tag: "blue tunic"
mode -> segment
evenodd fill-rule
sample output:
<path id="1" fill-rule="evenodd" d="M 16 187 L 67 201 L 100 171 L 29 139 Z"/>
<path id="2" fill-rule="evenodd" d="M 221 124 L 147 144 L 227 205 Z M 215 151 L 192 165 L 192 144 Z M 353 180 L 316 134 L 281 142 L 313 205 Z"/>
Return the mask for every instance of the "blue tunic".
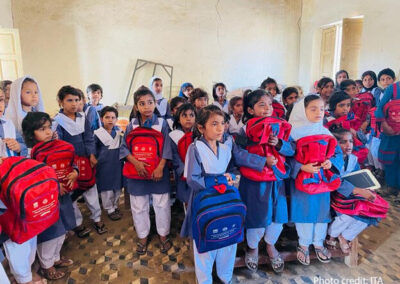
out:
<path id="1" fill-rule="evenodd" d="M 184 164 L 179 155 L 178 152 L 177 144 L 172 141 L 171 145 L 172 157 L 172 161 L 173 167 L 175 171 L 175 176 L 177 184 L 177 189 L 176 196 L 179 201 L 187 203 L 189 201 L 190 191 L 190 190 L 185 179 L 184 181 L 182 178 L 184 171 Z"/>
<path id="2" fill-rule="evenodd" d="M 278 223 L 288 223 L 288 213 L 285 189 L 285 184 L 283 180 L 278 181 L 262 182 L 253 181 L 247 178 L 242 175 L 240 181 L 239 189 L 243 202 L 247 205 L 246 228 L 265 228 L 273 222 Z M 293 156 L 294 152 L 294 145 L 293 143 L 282 140 L 282 145 L 278 152 L 284 156 Z"/>
<path id="3" fill-rule="evenodd" d="M 24 142 L 23 138 L 20 133 L 16 130 L 15 133 L 16 140 L 20 145 L 20 151 L 19 155 L 21 156 L 25 156 L 26 157 L 28 153 L 28 150 Z M 2 117 L 0 117 L 0 138 L 8 138 L 10 137 L 5 137 L 3 126 L 3 122 L 4 124 L 6 120 Z"/>
<path id="4" fill-rule="evenodd" d="M 109 147 L 104 145 L 99 138 L 95 134 L 96 153 L 96 157 L 98 162 L 96 168 L 96 180 L 97 188 L 100 192 L 113 190 L 113 191 L 122 189 L 122 171 L 123 161 L 121 161 L 119 157 L 120 153 L 120 149 L 109 149 Z M 112 138 L 116 137 L 118 128 L 114 126 L 111 133 Z"/>
<path id="5" fill-rule="evenodd" d="M 292 157 L 290 160 L 291 169 L 290 192 L 290 210 L 289 221 L 296 223 L 328 223 L 331 221 L 330 206 L 330 192 L 328 192 L 317 194 L 311 194 L 295 189 L 295 179 L 300 170 L 302 164 L 298 162 Z M 343 155 L 339 146 L 337 145 L 334 156 L 330 160 L 332 164 L 332 170 L 339 173 L 343 166 Z"/>
<path id="6" fill-rule="evenodd" d="M 152 180 L 126 179 L 127 185 L 127 190 L 131 195 L 140 196 L 151 194 L 160 194 L 169 193 L 170 191 L 169 171 L 167 165 L 163 168 L 163 176 L 161 180 L 157 182 Z M 162 158 L 168 160 L 172 160 L 171 140 L 168 134 L 168 125 L 164 119 L 161 131 L 164 137 L 163 147 L 162 154 Z M 126 136 L 133 128 L 132 124 L 139 125 L 139 121 L 137 118 L 133 118 L 131 122 L 127 127 L 124 138 L 121 145 L 120 152 L 120 159 L 126 158 L 130 153 L 128 148 L 126 144 Z M 159 122 L 157 116 L 153 114 L 153 117 L 145 122 L 150 127 L 153 125 L 158 125 Z"/>
<path id="7" fill-rule="evenodd" d="M 88 104 L 85 104 L 83 108 L 84 113 L 85 111 L 86 119 L 88 120 L 93 131 L 101 127 L 101 123 L 99 115 L 96 109 L 96 107 L 94 107 Z M 98 106 L 100 106 L 99 104 Z"/>

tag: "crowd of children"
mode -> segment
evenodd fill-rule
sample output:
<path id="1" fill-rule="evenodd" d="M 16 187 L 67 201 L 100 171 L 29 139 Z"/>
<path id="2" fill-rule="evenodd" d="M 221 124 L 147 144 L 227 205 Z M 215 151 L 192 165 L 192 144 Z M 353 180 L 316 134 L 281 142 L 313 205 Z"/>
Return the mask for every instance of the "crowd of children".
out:
<path id="1" fill-rule="evenodd" d="M 130 121 L 125 132 L 117 126 L 118 109 L 100 104 L 104 91 L 98 83 L 87 86 L 87 98 L 79 88 L 64 85 L 56 95 L 61 110 L 52 118 L 45 111 L 38 81 L 28 76 L 12 81 L 2 81 L 0 93 L 0 166 L 7 157 L 21 156 L 36 160 L 53 168 L 59 182 L 59 219 L 36 236 L 20 244 L 5 234 L 0 238 L 11 272 L 17 283 L 42 283 L 40 276 L 53 281 L 66 275 L 60 268 L 71 266 L 75 261 L 61 256 L 61 249 L 66 238 L 73 232 L 80 238 L 87 237 L 92 228 L 85 226 L 77 201 L 83 199 L 90 211 L 93 227 L 99 235 L 108 231 L 101 218 L 101 206 L 112 221 L 121 220 L 122 214 L 118 207 L 122 187 L 129 193 L 134 228 L 138 237 L 135 248 L 138 255 L 146 254 L 150 231 L 150 207 L 153 206 L 161 253 L 167 253 L 173 244 L 169 238 L 171 221 L 171 197 L 170 170 L 174 172 L 176 184 L 176 197 L 183 205 L 185 216 L 180 235 L 192 239 L 197 283 L 212 283 L 212 269 L 215 262 L 218 276 L 223 283 L 231 283 L 238 242 L 246 241 L 245 264 L 252 272 L 258 269 L 260 239 L 266 241 L 266 252 L 275 273 L 284 271 L 284 260 L 275 246 L 286 223 L 293 223 L 298 235 L 297 260 L 304 265 L 310 265 L 310 244 L 321 262 L 329 262 L 331 257 L 328 247 L 338 242 L 344 253 L 349 253 L 352 239 L 370 225 L 376 225 L 380 218 L 364 212 L 350 213 L 332 205 L 332 200 L 355 200 L 373 203 L 381 197 L 375 192 L 354 186 L 342 177 L 363 167 L 369 169 L 390 188 L 385 194 L 399 195 L 400 186 L 400 85 L 391 69 L 387 68 L 376 74 L 372 71 L 363 72 L 360 82 L 351 80 L 346 70 L 338 71 L 334 79 L 323 77 L 314 86 L 315 92 L 306 96 L 298 85 L 281 90 L 275 79 L 267 77 L 256 90 L 245 90 L 242 96 L 228 97 L 227 86 L 220 81 L 213 86 L 213 104 L 209 105 L 209 94 L 187 82 L 181 85 L 179 95 L 168 101 L 163 94 L 163 80 L 159 77 L 150 78 L 149 87 L 142 86 L 135 91 Z M 31 267 L 36 255 L 40 266 L 39 275 L 32 272 Z M 7 209 L 6 202 L 0 199 L 0 214 Z M 0 278 L 7 278 L 0 264 Z M 0 249 L 0 262 L 3 256 Z"/>

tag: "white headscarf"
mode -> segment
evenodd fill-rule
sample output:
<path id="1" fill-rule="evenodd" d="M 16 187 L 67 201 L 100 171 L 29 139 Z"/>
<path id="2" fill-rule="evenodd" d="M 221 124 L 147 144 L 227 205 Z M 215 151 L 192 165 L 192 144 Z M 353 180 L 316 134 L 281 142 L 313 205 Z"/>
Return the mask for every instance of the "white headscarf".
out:
<path id="1" fill-rule="evenodd" d="M 304 97 L 294 104 L 293 109 L 290 115 L 289 122 L 292 125 L 291 136 L 294 140 L 297 140 L 304 137 L 314 135 L 319 135 L 323 134 L 328 135 L 333 135 L 323 125 L 323 119 L 319 122 L 314 123 L 309 121 L 307 117 L 306 118 L 304 99 Z"/>
<path id="2" fill-rule="evenodd" d="M 163 94 L 162 93 L 158 94 L 154 92 L 153 87 L 153 85 L 154 81 L 159 80 L 163 81 L 162 80 L 162 78 L 157 76 L 154 76 L 150 79 L 149 84 L 149 88 L 155 97 L 156 101 L 158 101 L 162 99 L 163 98 Z"/>
<path id="3" fill-rule="evenodd" d="M 22 122 L 25 116 L 26 116 L 26 112 L 22 110 L 21 97 L 21 91 L 24 80 L 29 78 L 35 82 L 37 86 L 39 98 L 39 103 L 34 109 L 34 111 L 44 111 L 44 107 L 41 93 L 38 82 L 31 76 L 25 76 L 20 78 L 19 78 L 12 82 L 10 90 L 10 98 L 5 114 L 6 118 L 12 121 L 19 132 L 22 133 Z"/>

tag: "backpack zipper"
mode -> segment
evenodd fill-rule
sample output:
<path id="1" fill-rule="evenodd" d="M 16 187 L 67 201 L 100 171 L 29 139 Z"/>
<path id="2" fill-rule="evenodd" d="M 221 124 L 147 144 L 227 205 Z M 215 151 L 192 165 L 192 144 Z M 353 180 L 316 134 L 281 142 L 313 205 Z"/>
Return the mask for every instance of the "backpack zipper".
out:
<path id="1" fill-rule="evenodd" d="M 7 172 L 3 177 L 0 182 L 1 183 L 2 183 L 6 180 L 13 169 L 20 164 L 25 161 L 29 159 L 26 158 L 24 158 L 20 160 L 11 166 Z"/>
<path id="2" fill-rule="evenodd" d="M 199 215 L 206 210 L 210 208 L 215 207 L 226 204 L 231 203 L 242 203 L 242 200 L 238 199 L 232 199 L 230 200 L 229 200 L 222 202 L 214 204 L 209 205 L 202 208 L 197 212 L 197 215 Z"/>

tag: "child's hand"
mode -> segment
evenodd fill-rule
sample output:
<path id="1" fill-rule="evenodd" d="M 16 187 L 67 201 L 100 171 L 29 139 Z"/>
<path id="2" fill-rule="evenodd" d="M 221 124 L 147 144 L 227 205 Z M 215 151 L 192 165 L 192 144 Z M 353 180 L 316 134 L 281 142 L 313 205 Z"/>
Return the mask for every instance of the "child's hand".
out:
<path id="1" fill-rule="evenodd" d="M 227 178 L 227 182 L 229 186 L 233 186 L 234 182 L 231 175 L 232 174 L 226 173 L 223 175 Z"/>
<path id="2" fill-rule="evenodd" d="M 61 184 L 60 185 L 60 195 L 62 196 L 68 193 L 67 189 Z"/>
<path id="3" fill-rule="evenodd" d="M 320 166 L 315 166 L 319 163 L 316 162 L 315 163 L 311 163 L 307 164 L 301 166 L 301 170 L 308 173 L 318 173 L 319 169 L 320 171 Z"/>
<path id="4" fill-rule="evenodd" d="M 91 154 L 90 157 L 90 163 L 92 168 L 94 168 L 96 166 L 98 162 L 94 154 Z"/>
<path id="5" fill-rule="evenodd" d="M 53 141 L 54 139 L 58 139 L 59 138 L 58 133 L 57 131 L 54 131 L 52 137 Z"/>
<path id="6" fill-rule="evenodd" d="M 67 183 L 68 188 L 72 188 L 73 186 L 73 185 L 78 177 L 78 172 L 75 170 L 72 171 L 72 172 L 67 175 L 68 182 Z"/>
<path id="7" fill-rule="evenodd" d="M 4 138 L 3 140 L 6 144 L 8 148 L 12 151 L 19 153 L 21 150 L 20 144 L 14 139 L 10 138 Z"/>
<path id="8" fill-rule="evenodd" d="M 325 170 L 327 170 L 331 168 L 332 166 L 332 162 L 329 160 L 324 161 L 321 165 L 321 167 Z"/>
<path id="9" fill-rule="evenodd" d="M 383 121 L 382 124 L 382 129 L 383 133 L 389 136 L 392 136 L 396 134 L 392 127 L 390 127 L 386 121 Z"/>
<path id="10" fill-rule="evenodd" d="M 133 164 L 135 167 L 137 171 L 139 176 L 145 177 L 148 176 L 148 173 L 145 167 L 150 165 L 147 165 L 149 164 L 136 160 L 135 161 Z"/>
<path id="11" fill-rule="evenodd" d="M 278 144 L 279 140 L 280 139 L 276 138 L 278 137 L 271 134 L 270 135 L 268 141 L 268 145 L 272 146 L 276 146 Z"/>
<path id="12" fill-rule="evenodd" d="M 357 188 L 356 187 L 353 191 L 353 193 L 361 196 L 370 201 L 374 201 L 376 197 L 376 195 L 371 191 L 367 189 Z"/>
<path id="13" fill-rule="evenodd" d="M 161 180 L 163 176 L 163 169 L 164 167 L 159 165 L 153 172 L 152 177 L 153 181 L 157 182 Z"/>
<path id="14" fill-rule="evenodd" d="M 278 160 L 273 156 L 267 156 L 266 163 L 267 166 L 271 168 L 273 166 L 277 164 Z"/>

